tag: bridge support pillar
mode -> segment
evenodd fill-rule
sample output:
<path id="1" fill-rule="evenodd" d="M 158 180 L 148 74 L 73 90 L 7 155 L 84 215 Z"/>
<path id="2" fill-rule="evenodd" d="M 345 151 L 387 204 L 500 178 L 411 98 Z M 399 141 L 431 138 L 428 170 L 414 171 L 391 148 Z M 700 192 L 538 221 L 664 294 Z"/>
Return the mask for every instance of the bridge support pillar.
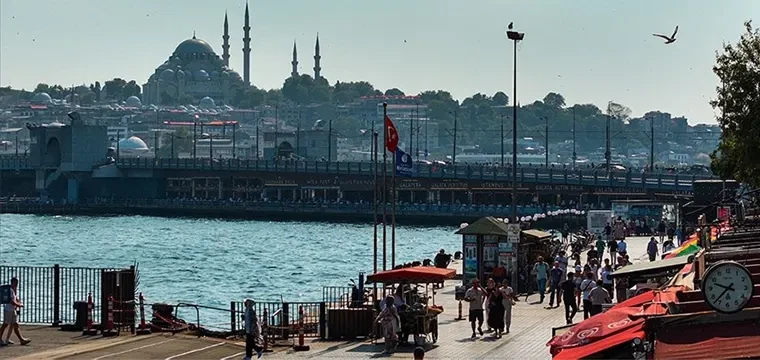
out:
<path id="1" fill-rule="evenodd" d="M 67 189 L 67 202 L 73 204 L 78 203 L 79 195 L 79 187 L 80 185 L 79 180 L 74 177 L 68 178 Z"/>
<path id="2" fill-rule="evenodd" d="M 282 201 L 282 189 L 278 188 L 277 191 L 277 199 L 278 201 Z"/>

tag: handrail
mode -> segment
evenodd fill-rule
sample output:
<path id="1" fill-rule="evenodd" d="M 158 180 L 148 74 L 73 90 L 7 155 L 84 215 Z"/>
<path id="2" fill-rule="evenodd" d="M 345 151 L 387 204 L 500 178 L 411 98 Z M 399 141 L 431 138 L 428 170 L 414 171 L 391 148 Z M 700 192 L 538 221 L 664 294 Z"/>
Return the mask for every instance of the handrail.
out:
<path id="1" fill-rule="evenodd" d="M 175 305 L 175 318 L 179 318 L 178 315 L 178 311 L 181 306 L 194 307 L 196 311 L 196 324 L 197 328 L 196 330 L 199 338 L 201 337 L 201 333 L 200 318 L 199 305 L 195 304 L 185 303 L 181 303 L 181 302 Z M 229 309 L 225 310 L 229 312 Z"/>

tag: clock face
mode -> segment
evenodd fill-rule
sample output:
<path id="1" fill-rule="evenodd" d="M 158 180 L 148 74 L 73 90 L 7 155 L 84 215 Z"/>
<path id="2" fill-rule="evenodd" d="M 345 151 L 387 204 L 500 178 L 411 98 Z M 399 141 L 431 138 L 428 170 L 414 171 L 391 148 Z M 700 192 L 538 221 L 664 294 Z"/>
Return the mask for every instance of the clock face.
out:
<path id="1" fill-rule="evenodd" d="M 711 307 L 717 311 L 727 313 L 737 312 L 743 309 L 752 297 L 753 287 L 751 276 L 744 266 L 734 262 L 722 262 L 709 267 L 702 282 L 702 290 L 706 301 Z"/>

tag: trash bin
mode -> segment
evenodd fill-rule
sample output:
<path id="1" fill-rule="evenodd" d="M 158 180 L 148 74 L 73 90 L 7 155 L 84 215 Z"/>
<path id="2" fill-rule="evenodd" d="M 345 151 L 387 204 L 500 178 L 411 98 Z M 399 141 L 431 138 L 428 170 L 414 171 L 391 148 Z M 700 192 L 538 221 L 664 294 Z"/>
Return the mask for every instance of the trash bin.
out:
<path id="1" fill-rule="evenodd" d="M 74 329 L 76 329 L 76 331 L 80 331 L 84 329 L 87 325 L 88 311 L 88 303 L 84 301 L 75 301 L 73 307 L 76 312 L 76 316 L 74 325 Z"/>

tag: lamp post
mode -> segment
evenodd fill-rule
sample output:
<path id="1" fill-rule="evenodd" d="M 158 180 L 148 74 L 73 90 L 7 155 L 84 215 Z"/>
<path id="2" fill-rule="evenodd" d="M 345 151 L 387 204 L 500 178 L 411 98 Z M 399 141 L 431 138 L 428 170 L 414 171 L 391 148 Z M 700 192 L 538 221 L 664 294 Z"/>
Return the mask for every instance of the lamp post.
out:
<path id="1" fill-rule="evenodd" d="M 519 224 L 517 209 L 517 119 L 518 121 L 517 112 L 517 45 L 519 41 L 523 40 L 525 34 L 512 30 L 512 24 L 510 24 L 507 34 L 507 38 L 513 42 L 513 106 L 512 129 L 512 180 L 511 184 L 512 204 L 512 224 Z M 515 247 L 513 255 L 515 259 L 512 271 L 512 285 L 519 289 L 518 276 L 520 267 L 519 260 L 519 245 Z"/>
<path id="2" fill-rule="evenodd" d="M 504 150 L 504 114 L 501 114 L 501 134 L 500 138 L 501 154 L 501 166 L 503 169 L 504 165 Z"/>
<path id="3" fill-rule="evenodd" d="M 525 34 L 511 29 L 507 31 L 507 36 L 509 40 L 513 41 L 513 109 L 512 136 L 512 208 L 512 219 L 513 223 L 519 223 L 517 211 L 517 158 L 517 86 L 517 46 L 518 42 L 524 39 Z"/>

